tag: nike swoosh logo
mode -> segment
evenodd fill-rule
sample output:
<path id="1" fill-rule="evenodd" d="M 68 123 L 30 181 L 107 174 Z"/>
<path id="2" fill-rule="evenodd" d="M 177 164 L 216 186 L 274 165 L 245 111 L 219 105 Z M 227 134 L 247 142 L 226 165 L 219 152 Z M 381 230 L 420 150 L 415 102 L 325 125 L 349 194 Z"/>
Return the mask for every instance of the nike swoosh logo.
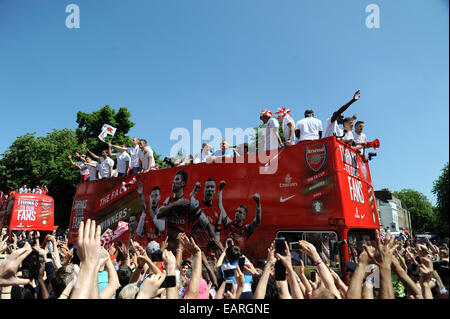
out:
<path id="1" fill-rule="evenodd" d="M 296 196 L 297 195 L 293 195 L 289 197 L 283 199 L 282 195 L 281 197 L 280 195 L 280 201 L 281 203 L 285 202 L 290 199 Z"/>
<path id="2" fill-rule="evenodd" d="M 363 219 L 365 217 L 365 213 L 364 215 L 361 215 L 361 219 Z"/>

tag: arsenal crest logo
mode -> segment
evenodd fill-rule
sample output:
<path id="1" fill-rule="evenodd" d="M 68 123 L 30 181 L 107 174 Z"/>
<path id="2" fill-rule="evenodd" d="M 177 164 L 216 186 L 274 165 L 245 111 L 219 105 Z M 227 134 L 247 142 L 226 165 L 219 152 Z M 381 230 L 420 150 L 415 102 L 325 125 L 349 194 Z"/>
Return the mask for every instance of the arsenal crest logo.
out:
<path id="1" fill-rule="evenodd" d="M 325 144 L 315 144 L 311 145 L 308 145 L 305 149 L 305 161 L 308 166 L 312 171 L 317 172 L 323 167 L 326 161 L 327 157 L 327 149 Z"/>

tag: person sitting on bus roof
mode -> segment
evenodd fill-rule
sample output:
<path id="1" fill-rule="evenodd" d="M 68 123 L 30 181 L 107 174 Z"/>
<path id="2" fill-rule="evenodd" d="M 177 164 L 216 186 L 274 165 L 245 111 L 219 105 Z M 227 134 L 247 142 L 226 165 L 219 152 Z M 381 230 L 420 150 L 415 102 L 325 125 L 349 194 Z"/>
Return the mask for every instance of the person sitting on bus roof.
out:
<path id="1" fill-rule="evenodd" d="M 109 178 L 112 176 L 112 172 L 114 164 L 114 162 L 108 155 L 108 150 L 106 149 L 105 148 L 102 152 L 102 156 L 100 157 L 93 153 L 87 148 L 86 147 L 86 151 L 97 161 L 100 161 L 100 165 L 98 166 L 99 174 L 99 178 L 102 179 Z"/>
<path id="2" fill-rule="evenodd" d="M 316 140 L 322 138 L 322 121 L 314 117 L 314 112 L 311 108 L 304 111 L 304 118 L 300 120 L 296 123 L 295 130 L 297 141 L 298 142 L 306 140 Z"/>
<path id="3" fill-rule="evenodd" d="M 349 106 L 358 100 L 359 100 L 360 96 L 360 90 L 356 91 L 352 99 L 347 103 L 340 108 L 335 112 L 333 114 L 331 118 L 327 119 L 326 124 L 326 128 L 325 132 L 324 137 L 334 136 L 341 137 L 344 135 L 342 129 L 337 125 L 342 124 L 343 124 L 344 117 L 342 114 Z"/>
<path id="4" fill-rule="evenodd" d="M 201 163 L 207 162 L 207 158 L 211 156 L 212 154 L 212 152 L 210 144 L 206 142 L 205 141 L 202 145 L 202 149 L 200 154 L 199 159 Z"/>
<path id="5" fill-rule="evenodd" d="M 283 143 L 279 134 L 279 124 L 277 120 L 273 117 L 273 113 L 266 109 L 260 113 L 260 119 L 264 124 L 260 131 L 263 135 L 262 142 L 260 149 L 263 151 L 267 150 L 276 149 L 280 146 L 279 145 L 283 146 Z"/>
<path id="6" fill-rule="evenodd" d="M 278 119 L 282 124 L 282 130 L 283 132 L 285 145 L 294 145 L 296 144 L 295 137 L 295 123 L 291 115 L 291 111 L 283 107 L 278 109 L 278 111 L 274 114 L 278 114 Z"/>
<path id="7" fill-rule="evenodd" d="M 34 190 L 33 191 L 34 194 L 42 194 L 42 191 L 39 186 L 36 186 Z"/>
<path id="8" fill-rule="evenodd" d="M 67 156 L 71 164 L 72 165 L 76 167 L 80 170 L 81 178 L 81 182 L 86 182 L 89 176 L 89 172 L 88 167 L 82 162 L 85 160 L 85 156 L 83 153 L 81 157 L 79 158 L 83 161 L 75 162 L 77 163 L 74 162 L 71 154 L 67 154 L 69 155 Z"/>
<path id="9" fill-rule="evenodd" d="M 157 168 L 154 157 L 153 151 L 151 147 L 147 146 L 147 142 L 145 139 L 141 139 L 139 143 L 139 147 L 140 149 L 138 153 L 138 155 L 140 166 L 141 172 L 144 173 L 148 172 L 151 170 L 156 170 Z"/>
<path id="10" fill-rule="evenodd" d="M 19 190 L 19 194 L 22 193 L 27 193 L 28 189 L 27 191 L 27 187 L 25 183 Z"/>
<path id="11" fill-rule="evenodd" d="M 223 140 L 221 142 L 221 149 L 216 151 L 213 156 L 210 156 L 207 160 L 207 162 L 215 162 L 219 163 L 224 161 L 226 162 L 235 157 L 235 153 L 233 151 L 230 147 L 230 146 L 228 142 L 229 141 Z"/>

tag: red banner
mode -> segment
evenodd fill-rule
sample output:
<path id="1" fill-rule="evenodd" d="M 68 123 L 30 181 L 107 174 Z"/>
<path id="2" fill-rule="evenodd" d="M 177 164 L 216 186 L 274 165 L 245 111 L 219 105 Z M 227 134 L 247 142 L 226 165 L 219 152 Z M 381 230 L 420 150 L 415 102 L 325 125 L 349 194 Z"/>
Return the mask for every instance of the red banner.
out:
<path id="1" fill-rule="evenodd" d="M 46 195 L 34 194 L 16 194 L 14 197 L 14 205 L 10 217 L 9 226 L 10 230 L 30 230 L 53 231 L 54 227 L 54 201 L 52 197 Z"/>

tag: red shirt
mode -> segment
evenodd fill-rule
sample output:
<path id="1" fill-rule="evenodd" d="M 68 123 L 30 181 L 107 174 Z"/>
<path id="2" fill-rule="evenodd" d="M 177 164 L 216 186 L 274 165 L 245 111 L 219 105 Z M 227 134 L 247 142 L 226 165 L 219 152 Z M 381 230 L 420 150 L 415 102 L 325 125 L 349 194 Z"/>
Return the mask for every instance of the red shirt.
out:
<path id="1" fill-rule="evenodd" d="M 208 220 L 211 225 L 216 229 L 220 224 L 220 212 L 218 208 L 214 205 L 208 206 L 202 201 L 201 201 L 194 215 L 197 216 L 203 213 Z M 207 246 L 210 239 L 208 235 L 206 230 L 199 224 L 198 220 L 195 220 L 193 224 L 190 236 L 191 238 L 192 236 L 199 247 L 205 249 Z"/>

